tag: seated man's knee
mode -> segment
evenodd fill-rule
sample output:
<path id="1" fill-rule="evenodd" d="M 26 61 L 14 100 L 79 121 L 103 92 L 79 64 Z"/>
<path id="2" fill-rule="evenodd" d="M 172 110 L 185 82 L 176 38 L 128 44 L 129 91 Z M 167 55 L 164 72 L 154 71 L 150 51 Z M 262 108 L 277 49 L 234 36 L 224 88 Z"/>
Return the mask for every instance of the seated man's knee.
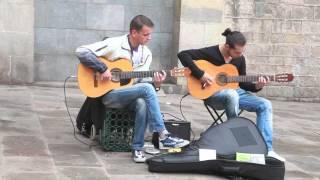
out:
<path id="1" fill-rule="evenodd" d="M 268 99 L 263 99 L 263 100 L 258 106 L 258 111 L 263 111 L 267 110 L 271 111 L 272 109 L 272 105 L 271 101 L 267 100 Z"/>
<path id="2" fill-rule="evenodd" d="M 145 93 L 155 93 L 155 90 L 153 85 L 149 83 L 141 83 L 140 87 L 141 85 L 141 89 L 142 87 L 144 89 Z"/>
<path id="3" fill-rule="evenodd" d="M 219 92 L 218 93 L 218 94 L 212 96 L 205 100 L 205 103 L 209 105 L 211 107 L 220 110 L 225 109 L 226 107 L 230 105 L 234 105 L 238 104 L 239 100 L 239 96 L 236 90 L 230 89 L 226 89 Z"/>
<path id="4" fill-rule="evenodd" d="M 233 101 L 237 101 L 239 100 L 239 96 L 236 90 L 230 89 L 226 89 L 225 91 L 225 95 L 226 99 L 228 102 Z"/>

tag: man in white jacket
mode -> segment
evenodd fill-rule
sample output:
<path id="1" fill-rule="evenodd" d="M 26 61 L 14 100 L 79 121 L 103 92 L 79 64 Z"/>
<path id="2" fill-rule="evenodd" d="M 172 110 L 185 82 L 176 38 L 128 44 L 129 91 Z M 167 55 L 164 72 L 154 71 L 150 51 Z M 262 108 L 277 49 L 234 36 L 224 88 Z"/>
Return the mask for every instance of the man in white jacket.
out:
<path id="1" fill-rule="evenodd" d="M 109 108 L 127 108 L 135 112 L 135 130 L 132 144 L 133 156 L 133 160 L 136 162 L 145 162 L 146 159 L 143 152 L 144 138 L 144 134 L 148 122 L 154 132 L 158 132 L 160 135 L 159 143 L 161 147 L 167 148 L 172 147 L 182 147 L 188 145 L 189 141 L 172 136 L 166 129 L 162 117 L 158 100 L 156 93 L 156 89 L 160 88 L 161 84 L 166 78 L 166 73 L 155 73 L 152 83 L 148 83 L 141 79 L 136 82 L 133 86 L 116 89 L 109 92 L 102 97 L 102 101 L 105 106 Z M 152 61 L 152 53 L 146 45 L 151 39 L 151 34 L 153 30 L 153 22 L 147 17 L 143 15 L 138 15 L 131 20 L 130 27 L 130 34 L 106 39 L 105 40 L 88 45 L 81 46 L 76 49 L 76 53 L 81 63 L 88 67 L 92 68 L 101 73 L 101 78 L 107 81 L 111 80 L 112 75 L 107 66 L 98 59 L 100 56 L 112 61 L 122 58 L 131 60 L 133 65 L 134 71 L 143 71 L 148 70 Z"/>

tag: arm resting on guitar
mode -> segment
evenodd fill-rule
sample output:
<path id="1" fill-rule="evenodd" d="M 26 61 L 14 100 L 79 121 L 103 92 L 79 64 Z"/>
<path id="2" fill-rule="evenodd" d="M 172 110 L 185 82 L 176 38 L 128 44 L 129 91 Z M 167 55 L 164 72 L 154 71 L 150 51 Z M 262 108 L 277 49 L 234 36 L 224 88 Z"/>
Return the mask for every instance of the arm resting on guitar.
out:
<path id="1" fill-rule="evenodd" d="M 81 63 L 88 67 L 93 69 L 101 73 L 105 72 L 107 70 L 107 66 L 98 59 L 97 56 L 88 49 L 84 48 L 77 48 L 76 53 L 77 56 Z"/>

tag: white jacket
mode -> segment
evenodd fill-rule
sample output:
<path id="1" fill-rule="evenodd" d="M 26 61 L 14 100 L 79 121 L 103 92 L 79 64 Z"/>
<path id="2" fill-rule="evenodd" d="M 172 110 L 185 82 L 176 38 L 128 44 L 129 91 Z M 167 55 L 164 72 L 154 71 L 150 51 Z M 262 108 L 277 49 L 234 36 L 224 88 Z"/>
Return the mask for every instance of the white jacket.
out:
<path id="1" fill-rule="evenodd" d="M 96 56 L 100 57 L 100 56 L 104 57 L 109 60 L 112 61 L 122 58 L 124 58 L 132 61 L 132 54 L 128 39 L 128 35 L 123 35 L 123 36 L 108 38 L 106 40 L 97 42 L 92 44 L 82 46 L 79 48 L 86 48 L 92 51 Z M 138 51 L 141 51 L 142 54 L 141 61 L 133 66 L 135 72 L 136 71 L 148 71 L 150 67 L 150 65 L 152 61 L 152 54 L 148 47 L 146 46 L 141 45 L 138 47 Z"/>

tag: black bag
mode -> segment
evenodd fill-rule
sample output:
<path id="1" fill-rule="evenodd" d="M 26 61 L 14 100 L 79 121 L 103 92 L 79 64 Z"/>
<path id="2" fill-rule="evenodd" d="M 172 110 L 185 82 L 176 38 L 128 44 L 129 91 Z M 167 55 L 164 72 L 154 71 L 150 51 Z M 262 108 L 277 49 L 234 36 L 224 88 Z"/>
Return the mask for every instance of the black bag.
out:
<path id="1" fill-rule="evenodd" d="M 76 121 L 76 125 L 80 133 L 81 134 L 87 137 L 93 138 L 98 134 L 100 129 L 102 128 L 103 122 L 105 115 L 105 107 L 102 102 L 102 98 L 101 97 L 97 98 L 93 98 L 87 97 L 78 114 Z"/>
<path id="2" fill-rule="evenodd" d="M 255 154 L 267 154 L 267 148 L 264 140 L 253 122 L 245 118 L 235 118 L 218 125 L 209 127 L 201 136 L 198 141 L 193 142 L 189 147 L 185 149 L 180 153 L 167 154 L 154 157 L 147 160 L 149 167 L 149 171 L 154 172 L 186 172 L 212 174 L 220 175 L 225 177 L 242 178 L 268 180 L 280 180 L 284 179 L 285 170 L 285 166 L 283 162 L 271 157 L 265 157 L 265 165 L 239 161 L 236 161 L 236 152 Z M 215 149 L 217 153 L 217 157 L 216 160 L 199 161 L 199 149 Z"/>

